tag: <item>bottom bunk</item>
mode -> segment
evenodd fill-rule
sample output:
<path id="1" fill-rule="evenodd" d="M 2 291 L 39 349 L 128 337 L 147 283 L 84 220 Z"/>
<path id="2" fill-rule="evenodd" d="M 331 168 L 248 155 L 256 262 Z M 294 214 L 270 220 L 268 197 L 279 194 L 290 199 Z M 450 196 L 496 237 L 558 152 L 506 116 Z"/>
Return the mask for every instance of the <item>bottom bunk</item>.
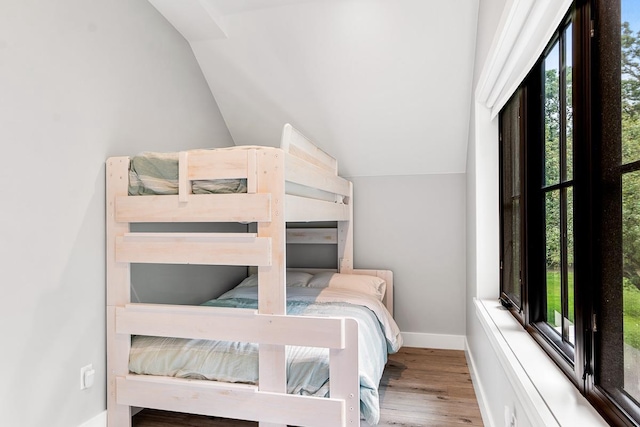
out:
<path id="1" fill-rule="evenodd" d="M 287 316 L 280 316 L 296 326 L 306 337 L 307 345 L 288 345 L 286 350 L 287 394 L 286 406 L 298 415 L 287 417 L 301 425 L 341 425 L 339 419 L 330 414 L 349 410 L 344 400 L 336 399 L 331 391 L 330 372 L 335 362 L 328 357 L 333 350 L 322 348 L 322 333 L 336 337 L 330 330 L 320 331 L 316 327 L 325 328 L 329 323 L 317 323 L 306 328 L 300 320 L 338 321 L 338 329 L 344 328 L 357 335 L 350 338 L 356 344 L 360 403 L 360 415 L 371 425 L 377 424 L 380 415 L 378 388 L 388 354 L 396 352 L 403 343 L 398 327 L 382 301 L 393 289 L 386 289 L 386 282 L 377 277 L 357 274 L 349 274 L 289 272 L 287 276 Z M 122 403 L 138 406 L 251 420 L 278 419 L 284 400 L 272 400 L 271 394 L 258 393 L 258 343 L 222 339 L 218 341 L 196 338 L 169 338 L 136 334 L 132 338 L 129 362 L 130 375 L 120 381 Z M 256 312 L 258 295 L 257 276 L 250 276 L 237 286 L 216 299 L 204 303 L 202 307 L 187 307 L 205 312 L 206 306 L 231 313 Z M 151 390 L 153 395 L 165 395 L 165 402 L 160 402 L 157 397 L 144 397 Z M 196 401 L 189 403 L 194 393 L 200 397 Z M 218 399 L 222 396 L 234 395 L 235 399 Z M 218 336 L 225 338 L 225 331 L 218 331 Z M 233 330 L 236 325 L 228 324 L 228 329 Z M 326 411 L 318 410 L 326 404 Z"/>

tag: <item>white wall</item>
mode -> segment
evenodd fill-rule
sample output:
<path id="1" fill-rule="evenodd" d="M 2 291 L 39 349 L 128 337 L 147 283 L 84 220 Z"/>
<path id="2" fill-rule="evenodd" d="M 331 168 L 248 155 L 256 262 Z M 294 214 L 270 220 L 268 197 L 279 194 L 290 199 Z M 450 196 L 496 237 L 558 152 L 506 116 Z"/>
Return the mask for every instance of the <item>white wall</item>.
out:
<path id="1" fill-rule="evenodd" d="M 479 297 L 477 269 L 492 267 L 481 264 L 487 260 L 480 260 L 482 250 L 478 249 L 477 231 L 483 227 L 478 221 L 478 203 L 484 207 L 492 205 L 490 201 L 483 201 L 483 194 L 478 194 L 477 175 L 486 169 L 476 167 L 479 156 L 490 147 L 477 147 L 481 140 L 491 144 L 491 139 L 480 138 L 476 133 L 477 114 L 487 114 L 474 101 L 471 105 L 471 122 L 467 158 L 467 172 L 466 176 L 467 194 L 466 234 L 467 239 L 466 256 L 467 261 L 466 278 L 466 325 L 467 345 L 469 349 L 468 361 L 472 370 L 474 383 L 478 396 L 481 400 L 480 407 L 483 413 L 483 421 L 490 426 L 502 426 L 505 421 L 500 421 L 504 405 L 512 407 L 516 404 L 510 397 L 514 396 L 515 392 L 509 383 L 477 318 L 473 301 L 473 297 Z M 479 7 L 474 78 L 474 88 L 476 87 L 486 60 L 506 0 L 482 0 Z M 497 248 L 483 248 L 485 257 L 488 252 L 497 255 Z M 481 296 L 497 298 L 498 294 L 497 286 L 493 286 L 494 294 Z M 518 425 L 526 425 L 525 420 L 520 417 Z"/>
<path id="2" fill-rule="evenodd" d="M 423 175 L 374 177 L 352 177 L 354 185 L 354 264 L 356 268 L 386 268 L 394 271 L 395 298 L 395 317 L 402 331 L 422 334 L 424 339 L 419 342 L 436 347 L 440 341 L 437 335 L 452 335 L 462 337 L 465 333 L 465 174 L 438 175 Z"/>
<path id="3" fill-rule="evenodd" d="M 105 342 L 104 161 L 108 156 L 133 154 L 144 149 L 163 150 L 232 145 L 231 139 L 188 45 L 146 1 L 122 0 L 60 0 L 53 2 L 30 0 L 3 0 L 0 13 L 0 140 L 2 146 L 0 232 L 0 266 L 4 299 L 0 325 L 2 379 L 0 383 L 0 425 L 33 427 L 50 426 L 77 426 L 105 410 Z M 79 368 L 90 362 L 97 369 L 95 386 L 89 390 L 79 391 Z"/>
<path id="4" fill-rule="evenodd" d="M 354 187 L 354 267 L 366 269 L 391 269 L 394 274 L 395 318 L 405 338 L 405 345 L 431 347 L 462 348 L 465 334 L 465 188 L 465 174 L 435 174 L 429 175 L 362 177 L 350 177 Z M 337 268 L 337 252 L 334 245 L 319 245 L 313 248 L 308 245 L 289 246 L 287 250 L 287 260 L 295 267 Z"/>
<path id="5" fill-rule="evenodd" d="M 473 298 L 498 300 L 499 294 L 499 233 L 498 198 L 498 121 L 490 107 L 500 108 L 499 102 L 495 105 L 487 106 L 479 102 L 472 103 L 471 121 L 467 159 L 467 208 L 466 221 L 467 231 L 466 314 L 467 318 L 466 329 L 469 361 L 473 370 L 475 390 L 482 392 L 478 395 L 485 423 L 490 426 L 504 426 L 504 407 L 512 408 L 518 415 L 518 426 L 537 425 L 525 415 L 523 406 L 531 403 L 518 400 L 516 387 L 499 361 L 499 356 L 489 342 L 488 334 L 479 322 Z M 500 95 L 498 99 L 504 101 L 510 86 L 517 83 L 528 70 L 528 66 L 535 61 L 568 5 L 568 1 L 558 2 L 519 2 L 520 7 L 529 3 L 533 6 L 521 34 L 520 44 L 509 53 L 506 67 L 498 67 L 504 75 L 497 77 L 496 89 Z M 514 0 L 488 0 L 480 2 L 474 78 L 474 89 L 486 82 L 487 68 L 493 52 L 499 45 L 494 37 L 504 29 L 505 17 L 502 12 L 518 2 Z M 489 87 L 493 86 L 496 81 L 491 81 Z"/>
<path id="6" fill-rule="evenodd" d="M 371 176 L 464 173 L 469 117 L 468 106 L 472 98 L 472 71 L 476 14 L 479 0 L 326 0 L 279 2 L 209 0 L 208 4 L 221 10 L 217 20 L 228 36 L 224 38 L 198 32 L 200 20 L 189 20 L 190 26 L 181 19 L 198 2 L 162 0 L 153 0 L 157 4 L 171 4 L 170 8 L 160 8 L 187 35 L 236 143 L 269 145 L 279 138 L 283 122 L 288 121 L 338 159 L 341 174 L 352 176 Z M 230 3 L 238 3 L 239 7 L 229 9 Z"/>

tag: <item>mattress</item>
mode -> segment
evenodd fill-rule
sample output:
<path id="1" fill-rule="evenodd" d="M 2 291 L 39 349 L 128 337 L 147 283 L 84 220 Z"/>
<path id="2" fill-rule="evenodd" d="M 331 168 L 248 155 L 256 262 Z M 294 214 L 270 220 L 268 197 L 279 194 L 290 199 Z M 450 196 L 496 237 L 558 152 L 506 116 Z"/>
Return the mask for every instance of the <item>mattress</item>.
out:
<path id="1" fill-rule="evenodd" d="M 130 158 L 128 195 L 165 195 L 178 194 L 178 163 L 179 153 L 144 152 Z M 216 180 L 197 180 L 192 182 L 192 193 L 197 194 L 214 194 L 247 193 L 247 179 L 218 179 Z"/>
<path id="2" fill-rule="evenodd" d="M 368 423 L 377 424 L 380 414 L 378 388 L 387 359 L 387 354 L 396 352 L 403 343 L 398 327 L 385 307 L 377 298 L 347 289 L 287 287 L 287 313 L 293 315 L 319 316 L 323 317 L 344 316 L 354 318 L 358 321 L 361 414 Z M 258 344 L 139 336 L 133 336 L 129 367 L 130 371 L 137 374 L 157 375 L 256 384 L 258 380 Z M 329 397 L 329 349 L 286 346 L 288 393 L 321 397 Z M 221 307 L 257 308 L 257 286 L 239 286 L 216 299 L 209 301 L 203 305 Z"/>

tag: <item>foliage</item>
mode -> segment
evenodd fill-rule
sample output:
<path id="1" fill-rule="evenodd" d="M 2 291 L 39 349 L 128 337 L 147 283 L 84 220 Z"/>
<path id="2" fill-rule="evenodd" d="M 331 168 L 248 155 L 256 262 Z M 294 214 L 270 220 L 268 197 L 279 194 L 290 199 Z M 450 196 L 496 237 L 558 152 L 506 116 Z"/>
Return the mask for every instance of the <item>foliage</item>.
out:
<path id="1" fill-rule="evenodd" d="M 635 348 L 640 348 L 640 172 L 625 172 L 620 183 L 622 203 L 621 219 L 622 229 L 624 328 L 624 341 Z M 572 130 L 571 91 L 572 69 L 568 66 L 565 73 L 567 109 L 561 112 L 561 77 L 556 67 L 545 70 L 544 113 L 544 185 L 549 186 L 572 178 L 573 139 Z M 626 21 L 621 28 L 621 154 L 622 165 L 640 161 L 640 32 L 633 32 Z M 554 311 L 561 312 L 561 275 L 562 233 L 560 216 L 563 211 L 567 216 L 566 240 L 569 270 L 573 263 L 573 208 L 571 192 L 557 189 L 545 193 L 546 264 L 547 268 L 547 320 L 553 323 L 555 316 Z M 562 114 L 566 119 L 566 143 L 567 169 L 562 174 L 561 151 Z M 569 294 L 569 315 L 573 316 L 573 297 Z M 568 283 L 572 284 L 572 273 L 569 271 Z M 561 205 L 566 198 L 566 211 Z M 556 58 L 550 58 L 550 63 L 554 65 Z M 574 292 L 571 285 L 568 293 Z"/>
<path id="2" fill-rule="evenodd" d="M 629 23 L 625 22 L 622 26 L 621 33 L 621 92 L 622 160 L 623 164 L 640 160 L 640 33 L 634 33 L 630 28 Z M 640 172 L 630 172 L 622 176 L 622 224 L 623 274 L 626 280 L 640 290 Z"/>
<path id="3" fill-rule="evenodd" d="M 635 348 L 640 349 L 640 290 L 627 279 L 625 277 L 623 288 L 623 333 L 625 343 Z M 559 325 L 554 325 L 555 312 L 561 313 L 562 301 L 560 291 L 561 272 L 557 271 L 548 271 L 546 276 L 547 282 L 547 318 L 549 323 L 553 326 L 561 326 Z M 569 286 L 568 293 L 569 311 L 569 320 L 574 323 L 573 286 Z M 568 283 L 573 284 L 573 271 L 568 271 Z"/>
<path id="4" fill-rule="evenodd" d="M 572 67 L 567 67 L 562 81 L 557 66 L 559 49 L 553 49 L 548 57 L 549 69 L 545 70 L 544 107 L 544 186 L 550 186 L 572 178 L 573 142 L 571 98 Z M 621 153 L 623 165 L 640 160 L 640 32 L 634 33 L 626 21 L 621 28 L 621 128 L 622 134 Z M 631 172 L 624 175 L 621 183 L 622 197 L 622 210 L 621 214 L 622 226 L 623 276 L 640 290 L 640 172 Z M 561 265 L 562 243 L 561 235 L 566 231 L 567 261 L 570 269 L 573 264 L 573 207 L 571 190 L 556 189 L 545 194 L 546 265 L 548 269 L 559 269 Z M 561 134 L 565 129 L 566 155 L 566 170 L 562 174 L 561 167 Z M 564 86 L 566 93 L 567 105 L 565 111 L 561 111 L 561 81 L 567 82 Z M 561 230 L 561 212 L 567 214 L 567 230 Z M 563 115 L 565 119 L 566 128 L 561 127 Z M 566 209 L 561 205 L 566 202 Z"/>
<path id="5" fill-rule="evenodd" d="M 561 326 L 559 325 L 553 325 L 555 317 L 555 312 L 562 313 L 562 309 L 561 288 L 560 284 L 561 278 L 561 271 L 553 270 L 551 271 L 547 271 L 546 278 L 547 282 L 547 321 L 554 326 Z M 573 271 L 568 271 L 568 281 L 569 285 L 568 290 L 568 314 L 570 322 L 575 322 L 574 298 Z"/>
<path id="6" fill-rule="evenodd" d="M 624 342 L 629 345 L 640 350 L 640 290 L 626 279 L 625 278 L 623 289 L 623 309 L 624 313 L 623 320 Z"/>
<path id="7" fill-rule="evenodd" d="M 633 33 L 628 22 L 622 23 L 621 38 L 621 49 L 622 55 L 621 60 L 622 84 L 623 112 L 628 116 L 637 116 L 640 111 L 640 48 L 639 37 L 640 33 Z"/>
<path id="8" fill-rule="evenodd" d="M 564 111 L 561 111 L 560 77 L 557 69 L 552 68 L 545 71 L 544 126 L 544 185 L 548 186 L 572 179 L 573 175 L 573 114 L 571 102 L 572 98 L 572 67 L 567 67 L 564 77 L 564 85 L 567 102 Z M 546 251 L 546 266 L 551 269 L 558 269 L 561 264 L 562 243 L 561 236 L 563 232 L 561 228 L 561 211 L 565 212 L 567 216 L 566 242 L 567 248 L 567 262 L 570 269 L 573 265 L 573 205 L 572 188 L 552 190 L 546 193 L 544 203 L 545 209 Z M 561 132 L 564 132 L 565 152 L 566 161 L 565 170 L 561 172 Z M 561 116 L 564 116 L 565 127 L 561 129 Z M 562 209 L 562 203 L 566 203 L 566 209 Z"/>

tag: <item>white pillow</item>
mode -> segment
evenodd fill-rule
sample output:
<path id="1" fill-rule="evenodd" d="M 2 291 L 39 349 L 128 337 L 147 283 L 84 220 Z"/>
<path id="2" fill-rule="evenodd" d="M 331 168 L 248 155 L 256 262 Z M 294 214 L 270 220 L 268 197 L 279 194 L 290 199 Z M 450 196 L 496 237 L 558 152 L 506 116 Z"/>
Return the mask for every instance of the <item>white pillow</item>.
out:
<path id="1" fill-rule="evenodd" d="M 327 287 L 352 290 L 374 296 L 382 301 L 386 291 L 386 282 L 382 279 L 375 276 L 352 274 L 344 274 L 329 272 L 323 272 L 317 274 L 309 281 L 307 286 L 316 288 Z"/>
<path id="2" fill-rule="evenodd" d="M 237 286 L 238 288 L 245 287 L 258 286 L 258 278 L 257 274 L 252 274 L 246 278 Z"/>
<path id="3" fill-rule="evenodd" d="M 286 274 L 286 286 L 291 287 L 306 287 L 313 276 L 311 274 L 304 272 L 297 272 L 288 271 Z"/>
<path id="4" fill-rule="evenodd" d="M 313 277 L 311 274 L 304 272 L 286 272 L 286 286 L 295 287 L 306 287 L 309 281 Z M 245 287 L 258 286 L 258 274 L 253 274 L 243 280 L 237 287 Z"/>
<path id="5" fill-rule="evenodd" d="M 331 279 L 337 273 L 331 272 L 321 272 L 323 273 L 318 273 L 314 275 L 307 285 L 309 287 L 319 288 L 328 287 Z"/>

